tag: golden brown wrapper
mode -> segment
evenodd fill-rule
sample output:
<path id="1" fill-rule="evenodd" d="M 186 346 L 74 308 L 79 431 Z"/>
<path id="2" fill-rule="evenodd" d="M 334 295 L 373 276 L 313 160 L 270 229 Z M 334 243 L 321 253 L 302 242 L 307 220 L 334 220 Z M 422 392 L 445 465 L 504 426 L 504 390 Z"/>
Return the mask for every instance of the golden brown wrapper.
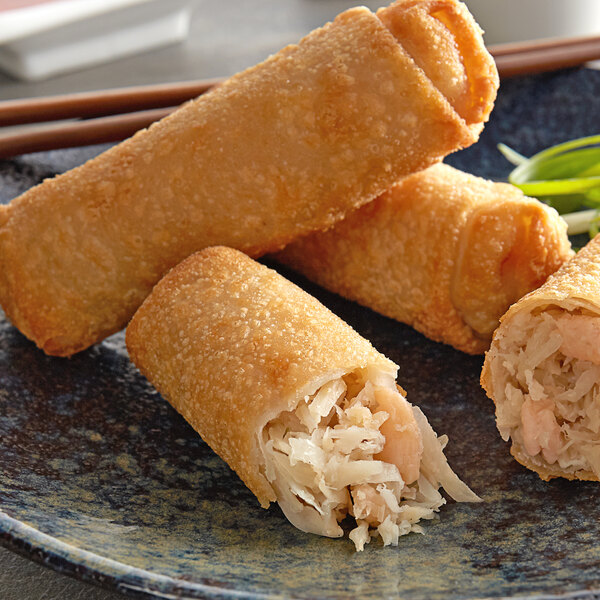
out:
<path id="1" fill-rule="evenodd" d="M 479 29 L 463 5 L 453 0 L 401 0 L 375 15 L 365 8 L 353 8 L 260 64 L 233 77 L 215 89 L 82 166 L 39 185 L 13 201 L 0 218 L 0 302 L 11 322 L 48 354 L 71 355 L 122 328 L 162 274 L 193 252 L 216 243 L 235 247 L 255 257 L 279 249 L 298 235 L 329 227 L 351 209 L 370 201 L 401 177 L 432 164 L 450 152 L 474 142 L 491 109 L 498 82 L 494 62 L 484 48 Z M 410 54 L 413 40 L 422 36 L 440 49 L 436 54 L 430 44 L 420 66 Z M 415 19 L 412 26 L 398 40 L 383 22 L 401 22 L 403 12 Z M 434 85 L 445 71 L 459 83 L 448 97 Z"/>
<path id="2" fill-rule="evenodd" d="M 488 348 L 499 319 L 509 306 L 529 291 L 538 287 L 572 255 L 565 224 L 555 211 L 535 200 L 526 197 L 514 186 L 489 181 L 464 173 L 444 164 L 438 164 L 403 180 L 368 205 L 360 208 L 327 232 L 317 232 L 295 241 L 274 257 L 329 290 L 356 301 L 380 313 L 410 325 L 433 340 L 444 342 L 468 353 L 482 353 Z"/>
<path id="3" fill-rule="evenodd" d="M 600 481 L 600 479 L 596 474 L 589 470 L 579 470 L 574 473 L 569 473 L 564 471 L 557 465 L 549 465 L 538 458 L 530 456 L 519 444 L 512 443 L 510 453 L 517 462 L 523 466 L 537 473 L 543 481 L 547 481 L 560 477 L 568 480 L 595 481 Z"/>
<path id="4" fill-rule="evenodd" d="M 556 315 L 578 315 L 594 317 L 600 317 L 600 236 L 597 236 L 546 281 L 544 285 L 528 294 L 510 307 L 500 321 L 500 325 L 494 334 L 494 339 L 485 359 L 481 377 L 481 385 L 497 406 L 505 400 L 505 389 L 509 375 L 504 364 L 505 360 L 499 355 L 501 346 L 512 335 L 515 327 L 520 327 L 524 320 L 550 311 Z M 550 464 L 539 455 L 530 455 L 522 445 L 512 440 L 511 453 L 516 460 L 524 466 L 538 473 L 542 479 L 547 480 L 558 477 L 594 481 L 600 481 L 600 476 L 591 469 L 564 470 L 557 462 Z M 553 390 L 544 389 L 550 400 L 554 400 Z M 594 344 L 598 346 L 597 330 L 592 330 Z M 582 414 L 578 418 L 583 421 L 588 415 Z M 596 441 L 600 443 L 600 435 Z M 578 330 L 575 335 L 580 336 Z"/>
<path id="5" fill-rule="evenodd" d="M 441 0 L 399 0 L 389 7 L 379 9 L 376 14 L 423 70 L 435 86 L 450 102 L 456 111 L 470 127 L 473 133 L 479 133 L 483 128 L 483 124 L 488 118 L 498 85 L 498 77 L 495 64 L 481 41 L 482 30 L 474 22 L 465 4 L 461 2 Z"/>
<path id="6" fill-rule="evenodd" d="M 282 412 L 293 410 L 306 395 L 313 393 L 327 381 L 366 367 L 395 376 L 398 367 L 374 349 L 371 344 L 311 296 L 275 272 L 233 249 L 218 247 L 206 249 L 187 258 L 160 281 L 132 319 L 127 329 L 127 345 L 131 358 L 140 370 L 216 452 L 232 467 L 265 508 L 277 497 L 261 469 L 264 464 L 258 441 L 265 424 Z"/>

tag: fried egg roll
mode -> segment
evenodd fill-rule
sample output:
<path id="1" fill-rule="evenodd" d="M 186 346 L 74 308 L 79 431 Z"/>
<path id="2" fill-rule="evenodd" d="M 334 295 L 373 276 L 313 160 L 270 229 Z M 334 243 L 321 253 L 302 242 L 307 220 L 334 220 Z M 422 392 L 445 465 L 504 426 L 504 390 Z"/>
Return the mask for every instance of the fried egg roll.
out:
<path id="1" fill-rule="evenodd" d="M 328 231 L 314 233 L 295 241 L 274 257 L 324 287 L 387 316 L 410 325 L 431 339 L 449 344 L 462 351 L 474 354 L 484 352 L 488 347 L 500 317 L 512 303 L 542 284 L 572 253 L 564 222 L 553 209 L 525 196 L 516 188 L 507 184 L 491 182 L 462 172 L 442 163 L 405 178 L 371 203 L 359 209 Z"/>
<path id="2" fill-rule="evenodd" d="M 217 246 L 196 253 L 170 271 L 157 285 L 134 316 L 125 333 L 131 359 L 154 386 L 235 471 L 265 508 L 276 500 L 291 523 L 303 531 L 331 537 L 343 536 L 339 521 L 352 514 L 357 523 L 350 536 L 359 551 L 370 539 L 370 531 L 381 536 L 385 545 L 398 543 L 399 536 L 419 529 L 418 520 L 431 518 L 445 501 L 438 490 L 441 484 L 455 501 L 479 500 L 449 467 L 442 451 L 447 438 L 438 438 L 419 409 L 410 405 L 395 380 L 398 367 L 323 305 L 282 276 L 236 250 Z"/>
<path id="3" fill-rule="evenodd" d="M 502 318 L 484 363 L 481 383 L 496 407 L 496 422 L 503 439 L 511 442 L 511 453 L 519 463 L 535 471 L 545 480 L 557 477 L 600 481 L 600 237 L 596 236 L 575 257 L 549 278 L 546 283 L 514 304 Z"/>
<path id="4" fill-rule="evenodd" d="M 401 177 L 428 166 L 449 153 L 475 141 L 491 109 L 497 88 L 497 74 L 492 58 L 484 48 L 479 29 L 463 5 L 455 0 L 401 0 L 375 14 L 364 8 L 351 9 L 264 62 L 237 75 L 138 134 L 79 167 L 29 190 L 0 212 L 0 301 L 10 321 L 49 355 L 72 355 L 123 327 L 163 273 L 193 252 L 215 244 L 233 246 L 255 257 L 278 249 L 299 235 L 328 227 L 352 209 L 373 199 Z"/>

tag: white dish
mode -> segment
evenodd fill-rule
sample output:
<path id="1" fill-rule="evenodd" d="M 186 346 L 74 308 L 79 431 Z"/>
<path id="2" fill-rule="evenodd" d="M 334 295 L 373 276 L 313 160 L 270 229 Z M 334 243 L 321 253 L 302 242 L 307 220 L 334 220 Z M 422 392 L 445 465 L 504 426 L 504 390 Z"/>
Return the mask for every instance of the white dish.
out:
<path id="1" fill-rule="evenodd" d="M 191 10 L 188 0 L 64 0 L 47 0 L 40 4 L 31 4 L 22 8 L 0 11 L 0 68 L 16 78 L 32 81 L 106 62 L 185 39 L 189 29 Z"/>
<path id="2" fill-rule="evenodd" d="M 485 32 L 485 40 L 487 44 L 507 43 L 546 38 L 591 36 L 600 34 L 600 0 L 464 0 L 470 10 Z"/>

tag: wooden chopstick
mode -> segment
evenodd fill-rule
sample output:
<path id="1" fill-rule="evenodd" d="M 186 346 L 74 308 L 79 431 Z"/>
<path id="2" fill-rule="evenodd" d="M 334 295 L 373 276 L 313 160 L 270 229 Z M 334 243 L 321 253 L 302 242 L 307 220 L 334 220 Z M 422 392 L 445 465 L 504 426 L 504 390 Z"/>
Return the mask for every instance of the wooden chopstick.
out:
<path id="1" fill-rule="evenodd" d="M 528 41 L 504 43 L 488 46 L 488 49 L 495 58 L 506 55 L 516 55 L 541 50 L 550 50 L 568 47 L 575 47 L 584 46 L 591 42 L 596 42 L 600 41 L 600 36 L 582 36 L 571 38 L 546 38 Z"/>
<path id="2" fill-rule="evenodd" d="M 531 42 L 499 45 L 489 47 L 490 53 L 494 56 L 497 67 L 501 77 L 506 78 L 525 74 L 538 73 L 577 66 L 600 58 L 600 36 L 566 39 L 548 39 Z"/>
<path id="3" fill-rule="evenodd" d="M 169 108 L 202 94 L 222 81 L 221 78 L 191 82 L 124 88 L 104 91 L 43 98 L 0 102 L 0 126 L 66 119 L 83 118 L 88 120 L 65 123 L 51 127 L 31 128 L 8 135 L 0 135 L 0 159 L 30 152 L 119 141 L 168 114 L 174 108 Z M 580 38 L 539 40 L 531 42 L 490 46 L 489 50 L 495 59 L 501 78 L 577 66 L 600 57 L 600 36 Z"/>
<path id="4" fill-rule="evenodd" d="M 95 144 L 120 141 L 166 116 L 177 107 L 171 107 L 137 112 L 121 115 L 117 115 L 84 121 L 79 121 L 29 130 L 9 135 L 0 136 L 0 159 L 27 153 Z"/>
<path id="5" fill-rule="evenodd" d="M 91 118 L 165 107 L 173 107 L 202 94 L 215 85 L 223 79 L 207 79 L 196 81 L 122 88 L 109 90 L 21 100 L 0 101 L 0 126 L 78 118 Z"/>

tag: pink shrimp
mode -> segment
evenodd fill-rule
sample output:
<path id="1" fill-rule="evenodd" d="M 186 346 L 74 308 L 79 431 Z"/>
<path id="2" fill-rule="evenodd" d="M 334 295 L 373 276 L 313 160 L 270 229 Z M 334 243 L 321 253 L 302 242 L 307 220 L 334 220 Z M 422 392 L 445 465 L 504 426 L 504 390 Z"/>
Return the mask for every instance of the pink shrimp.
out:
<path id="1" fill-rule="evenodd" d="M 541 452 L 544 459 L 550 464 L 556 462 L 564 443 L 561 431 L 554 415 L 552 401 L 548 399 L 533 400 L 527 396 L 521 408 L 521 416 L 523 439 L 525 450 L 529 455 L 534 456 Z"/>
<path id="2" fill-rule="evenodd" d="M 600 318 L 584 315 L 562 314 L 556 320 L 556 325 L 563 339 L 560 349 L 563 354 L 576 359 L 589 361 L 600 366 Z"/>
<path id="3" fill-rule="evenodd" d="M 373 458 L 396 465 L 405 483 L 410 484 L 418 479 L 423 448 L 421 433 L 415 419 L 410 405 L 399 393 L 384 387 L 375 387 L 374 394 L 378 409 L 386 412 L 390 415 L 380 428 L 380 432 L 384 435 L 386 441 L 383 450 L 378 454 Z"/>
<path id="4" fill-rule="evenodd" d="M 368 484 L 362 484 L 353 487 L 351 491 L 353 503 L 353 516 L 357 519 L 363 520 L 372 525 L 378 525 L 383 522 L 385 518 L 390 511 L 381 495 L 377 492 L 375 488 Z"/>

